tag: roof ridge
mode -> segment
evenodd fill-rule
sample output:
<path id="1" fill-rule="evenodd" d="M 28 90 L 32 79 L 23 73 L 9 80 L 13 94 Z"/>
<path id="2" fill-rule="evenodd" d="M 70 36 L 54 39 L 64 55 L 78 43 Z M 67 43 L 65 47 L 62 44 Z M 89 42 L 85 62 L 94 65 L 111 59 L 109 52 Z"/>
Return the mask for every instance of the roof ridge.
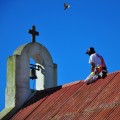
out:
<path id="1" fill-rule="evenodd" d="M 62 85 L 62 88 L 70 86 L 77 84 L 81 82 L 83 83 L 83 80 L 80 80 L 76 81 L 68 83 Z M 120 70 L 114 72 L 108 73 L 108 75 L 116 73 L 119 73 L 120 71 Z"/>
<path id="2" fill-rule="evenodd" d="M 44 92 L 56 89 L 60 87 L 62 88 L 71 86 L 77 84 L 81 82 L 81 83 L 85 83 L 84 82 L 83 80 L 79 80 L 75 81 L 61 85 L 60 85 L 53 87 L 42 90 L 39 92 Z M 118 71 L 108 73 L 108 75 L 113 74 L 118 72 L 119 74 L 120 70 L 116 70 Z"/>
<path id="3" fill-rule="evenodd" d="M 116 70 L 118 71 L 107 73 L 109 74 L 113 74 L 119 72 L 120 72 L 120 70 Z"/>
<path id="4" fill-rule="evenodd" d="M 62 85 L 62 88 L 74 85 L 80 83 L 80 82 L 83 83 L 83 80 L 80 80 L 76 81 L 65 84 Z"/>

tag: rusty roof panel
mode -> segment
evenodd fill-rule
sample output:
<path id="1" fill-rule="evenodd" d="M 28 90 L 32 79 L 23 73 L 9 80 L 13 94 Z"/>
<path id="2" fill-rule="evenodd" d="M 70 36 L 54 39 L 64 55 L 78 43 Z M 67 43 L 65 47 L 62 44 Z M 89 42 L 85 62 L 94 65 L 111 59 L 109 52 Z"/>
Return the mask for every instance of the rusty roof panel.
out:
<path id="1" fill-rule="evenodd" d="M 44 120 L 73 120 L 71 119 L 78 120 L 86 120 L 90 119 L 95 120 L 107 119 L 111 120 L 116 119 L 114 120 L 120 119 L 120 72 L 118 71 L 107 75 L 109 76 L 105 77 L 107 78 L 101 79 L 89 85 L 85 85 L 83 81 L 79 81 L 61 86 L 37 92 L 14 116 L 10 119 L 13 120 L 25 120 L 23 119 L 30 120 L 39 120 L 37 119 Z"/>
<path id="2" fill-rule="evenodd" d="M 71 95 L 74 94 L 75 90 L 76 92 L 78 88 L 79 89 L 81 86 L 82 85 L 84 84 L 76 84 L 73 86 L 69 86 L 69 90 L 62 92 L 62 96 L 58 96 L 57 98 L 54 96 L 56 99 L 57 100 L 53 100 L 55 101 L 51 103 L 53 104 L 51 104 L 43 109 L 42 109 L 40 117 L 41 117 L 42 120 L 42 118 L 45 119 L 47 115 L 47 119 L 49 115 L 49 118 L 51 118 L 53 114 L 54 116 L 59 110 L 60 108 L 61 110 L 62 106 L 64 106 L 67 102 L 68 99 L 70 99 Z M 49 110 L 51 113 L 52 114 L 49 114 Z M 67 88 L 62 88 L 65 89 Z"/>
<path id="3" fill-rule="evenodd" d="M 109 120 L 109 119 L 114 120 L 120 120 L 120 105 L 119 106 L 115 107 L 108 117 L 106 118 Z M 119 100 L 119 105 L 120 103 L 120 102 Z"/>

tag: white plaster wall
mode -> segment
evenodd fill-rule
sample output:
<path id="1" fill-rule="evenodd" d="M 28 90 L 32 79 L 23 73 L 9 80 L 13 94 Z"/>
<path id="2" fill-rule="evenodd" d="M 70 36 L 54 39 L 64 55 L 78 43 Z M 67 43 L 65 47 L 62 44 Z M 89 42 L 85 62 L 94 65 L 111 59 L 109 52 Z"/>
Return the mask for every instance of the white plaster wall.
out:
<path id="1" fill-rule="evenodd" d="M 55 76 L 57 76 L 54 68 L 54 64 L 51 56 L 47 49 L 42 45 L 38 43 L 28 43 L 28 44 L 21 46 L 14 52 L 14 56 L 19 56 L 16 60 L 17 67 L 16 68 L 16 78 L 13 79 L 16 81 L 16 98 L 17 102 L 16 102 L 19 107 L 22 104 L 30 97 L 31 93 L 30 87 L 29 84 L 30 77 L 29 75 L 30 71 L 29 66 L 30 68 L 30 58 L 32 57 L 35 61 L 38 64 L 42 65 L 45 70 L 45 74 L 43 75 L 40 70 L 37 74 L 38 78 L 37 80 L 36 78 L 36 89 L 39 90 L 54 87 L 57 85 L 57 80 Z"/>

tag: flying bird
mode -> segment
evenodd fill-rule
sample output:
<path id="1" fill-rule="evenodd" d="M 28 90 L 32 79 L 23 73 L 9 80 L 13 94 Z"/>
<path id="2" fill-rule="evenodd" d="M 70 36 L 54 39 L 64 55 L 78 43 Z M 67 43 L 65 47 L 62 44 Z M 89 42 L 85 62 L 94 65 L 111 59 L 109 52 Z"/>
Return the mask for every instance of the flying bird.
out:
<path id="1" fill-rule="evenodd" d="M 70 8 L 70 7 L 71 6 L 66 3 L 64 3 L 64 10 L 67 10 L 65 9 Z"/>

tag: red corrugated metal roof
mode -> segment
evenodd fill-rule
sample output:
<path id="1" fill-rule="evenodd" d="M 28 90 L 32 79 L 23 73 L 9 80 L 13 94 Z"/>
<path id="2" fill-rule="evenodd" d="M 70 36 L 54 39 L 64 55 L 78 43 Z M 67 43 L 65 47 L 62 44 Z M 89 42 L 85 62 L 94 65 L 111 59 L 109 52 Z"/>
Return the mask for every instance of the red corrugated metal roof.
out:
<path id="1" fill-rule="evenodd" d="M 85 85 L 82 81 L 77 81 L 77 82 L 61 86 L 37 92 L 17 113 L 10 119 L 13 120 L 74 120 L 101 120 L 105 119 L 112 120 L 120 120 L 120 71 L 109 74 L 105 79 L 101 79 L 89 85 Z"/>

